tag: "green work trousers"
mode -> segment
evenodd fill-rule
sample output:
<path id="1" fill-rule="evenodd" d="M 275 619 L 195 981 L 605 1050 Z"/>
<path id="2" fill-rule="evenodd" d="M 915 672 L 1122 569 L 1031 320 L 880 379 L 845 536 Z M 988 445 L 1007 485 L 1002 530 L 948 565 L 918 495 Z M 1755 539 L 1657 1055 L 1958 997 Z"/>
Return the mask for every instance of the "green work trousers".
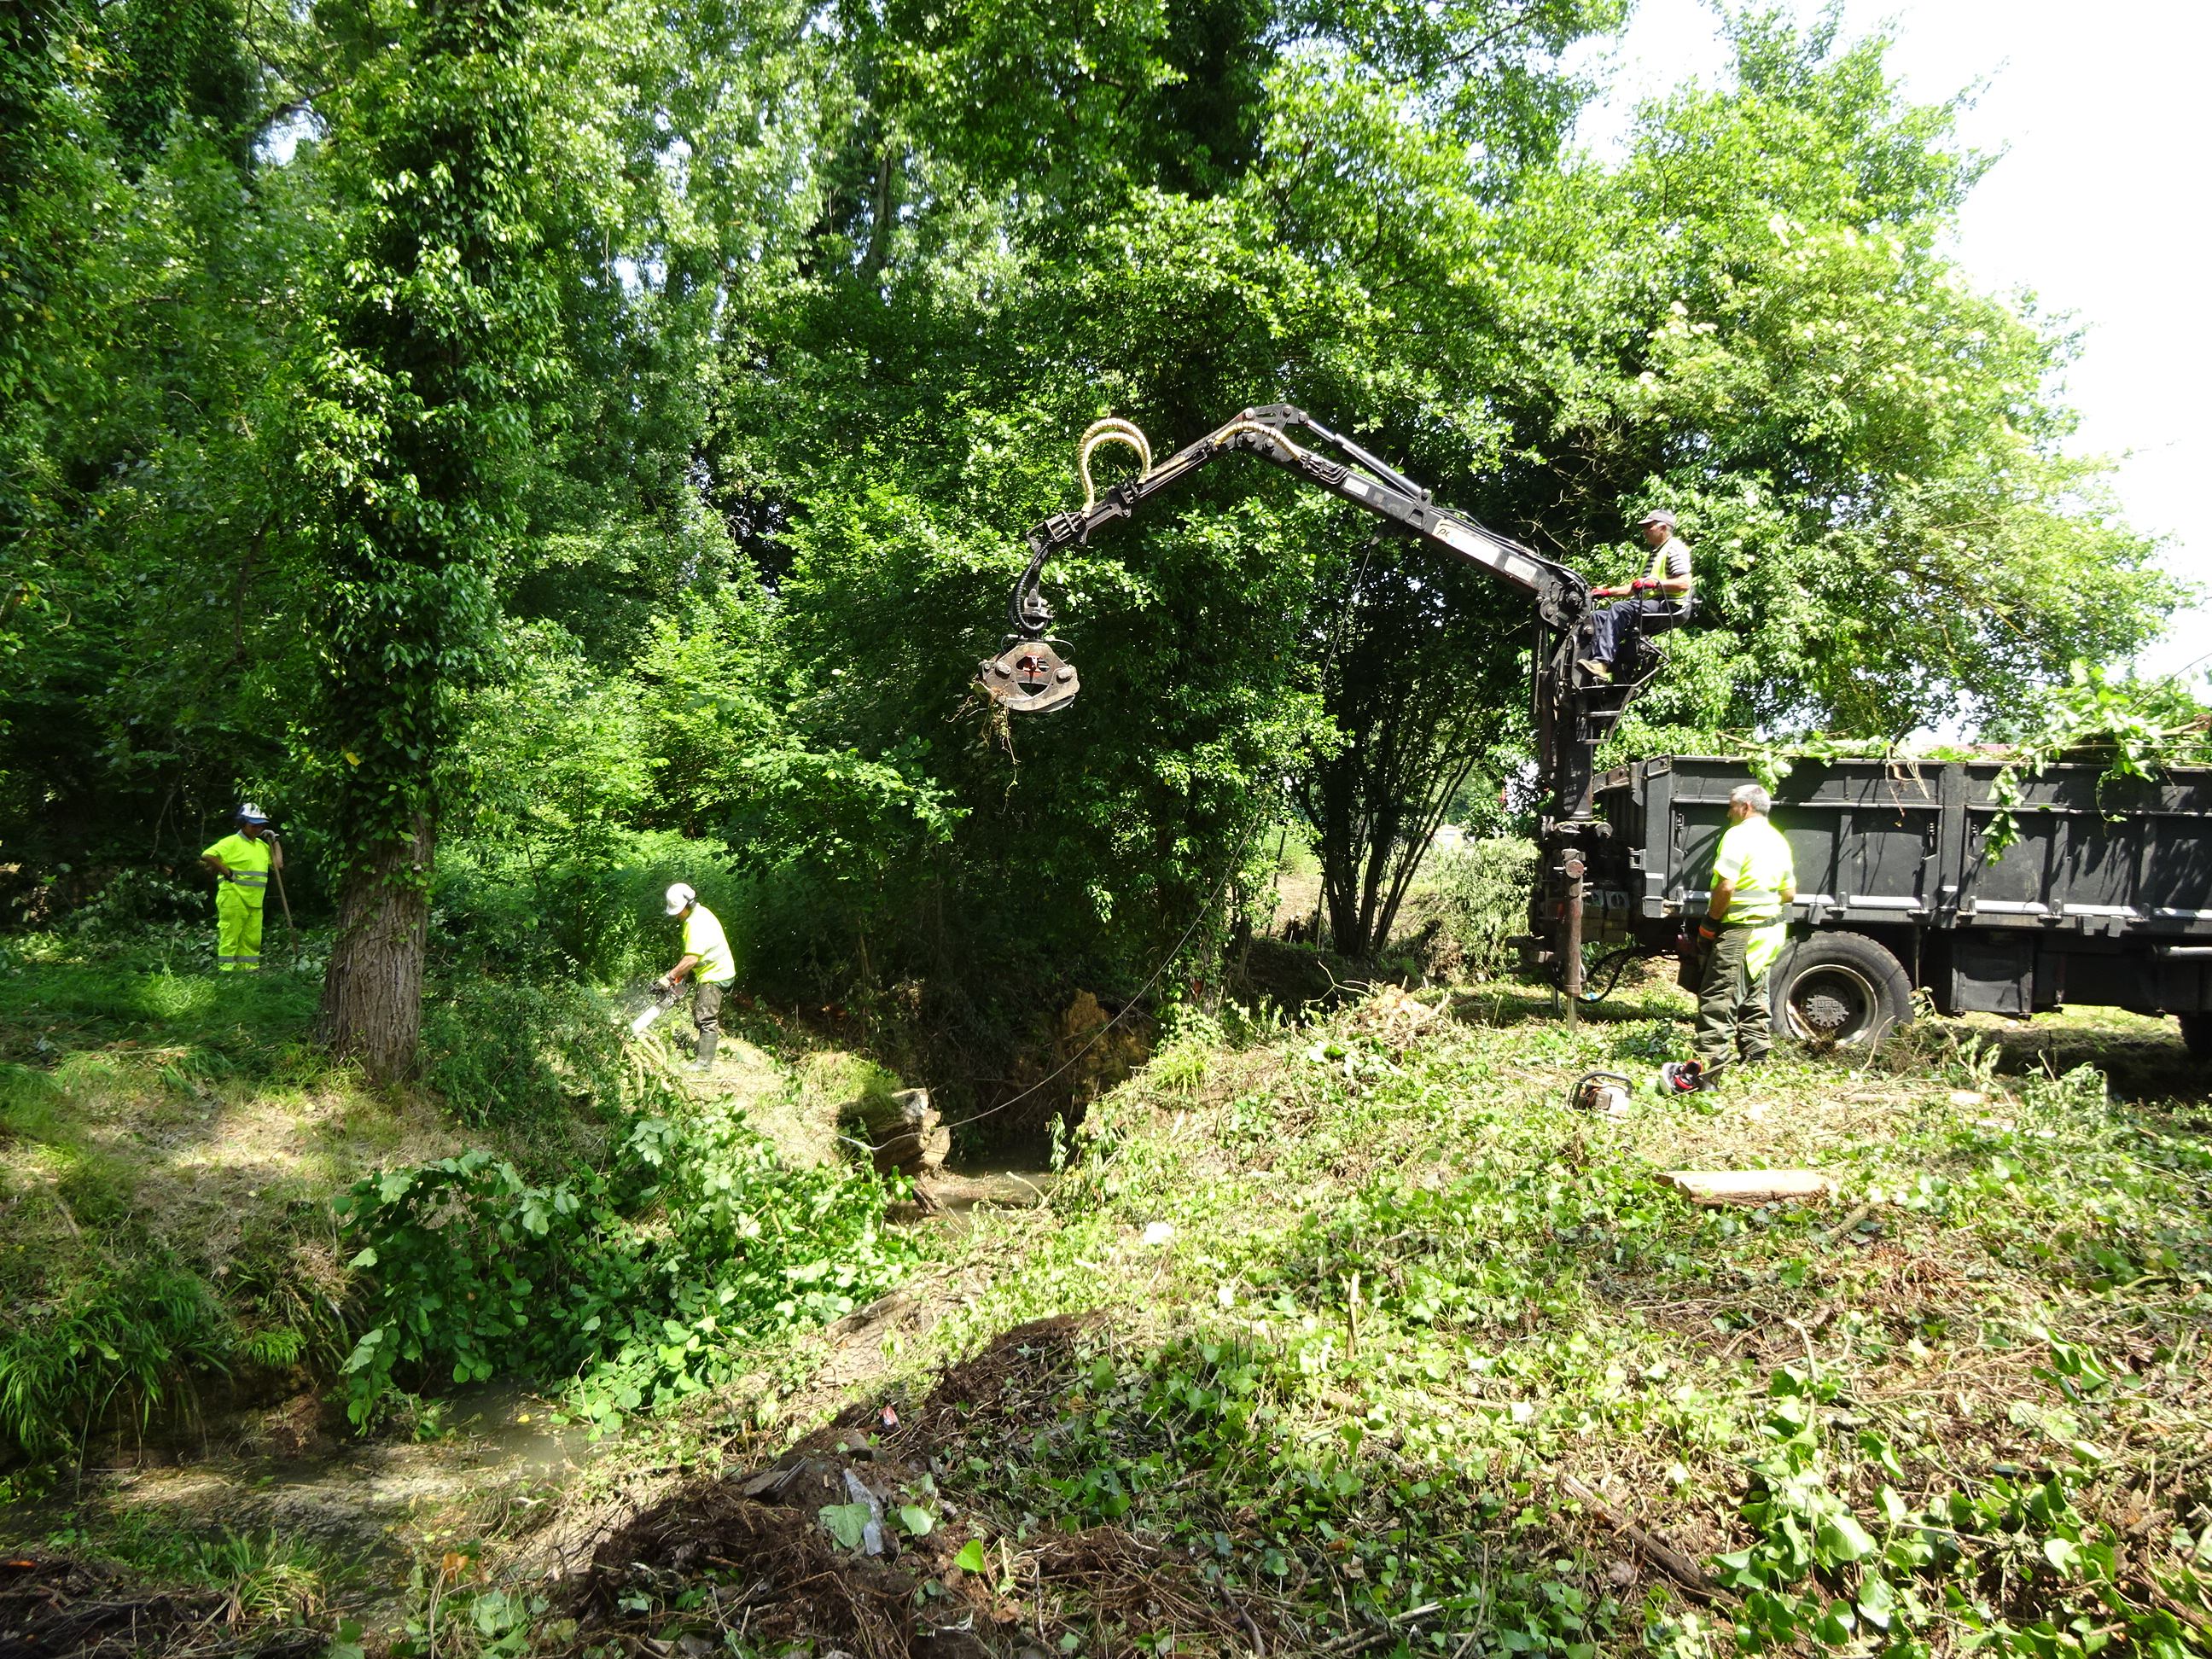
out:
<path id="1" fill-rule="evenodd" d="M 1753 970 L 1748 960 L 1761 926 L 1723 926 L 1705 959 L 1692 1048 L 1695 1055 L 1709 1078 L 1737 1061 L 1753 1065 L 1765 1059 L 1772 1043 L 1767 988 L 1771 959 Z"/>
<path id="2" fill-rule="evenodd" d="M 719 1017 L 726 988 L 726 981 L 699 981 L 696 987 L 693 1008 L 694 1019 L 698 1036 L 697 1059 L 702 1062 L 710 1062 L 714 1057 L 719 1034 Z"/>

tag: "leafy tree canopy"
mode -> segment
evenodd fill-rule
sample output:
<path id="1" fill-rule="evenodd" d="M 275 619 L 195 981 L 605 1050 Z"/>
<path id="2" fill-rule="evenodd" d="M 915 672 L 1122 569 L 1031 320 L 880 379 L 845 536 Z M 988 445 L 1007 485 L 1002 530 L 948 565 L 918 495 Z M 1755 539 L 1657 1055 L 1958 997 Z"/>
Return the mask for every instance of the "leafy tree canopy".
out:
<path id="1" fill-rule="evenodd" d="M 669 9 L 635 0 L 345 0 L 307 11 L 39 0 L 0 18 L 0 822 L 17 914 L 49 920 L 130 866 L 181 867 L 241 789 L 290 815 L 303 902 L 436 884 L 438 870 L 616 872 L 671 838 L 753 878 L 757 972 L 843 993 L 914 978 L 979 1029 L 1072 980 L 1136 982 L 1260 853 L 1261 826 L 1297 820 L 1320 837 L 1340 943 L 1378 946 L 1426 824 L 1475 778 L 1489 793 L 1525 754 L 1527 620 L 1517 601 L 1390 541 L 1269 469 L 1224 461 L 1149 519 L 1054 566 L 1054 601 L 1086 690 L 1066 714 L 1010 726 L 967 688 L 998 640 L 1023 528 L 1070 503 L 1073 434 L 1105 413 L 1137 420 L 1164 450 L 1253 403 L 1296 401 L 1498 527 L 1609 581 L 1641 563 L 1628 527 L 1650 505 L 1680 513 L 1705 610 L 1616 743 L 1633 750 L 1979 720 L 2068 672 L 2133 653 L 2181 596 L 2067 445 L 2065 327 L 1963 279 L 1947 239 L 1984 162 L 1887 79 L 1883 46 L 1755 11 L 1735 18 L 1735 73 L 1645 105 L 1617 164 L 1576 149 L 1573 120 L 1595 88 L 1560 68 L 1565 47 L 1624 21 L 1619 0 L 1471 0 L 1346 7 L 1328 0 L 722 0 Z"/>

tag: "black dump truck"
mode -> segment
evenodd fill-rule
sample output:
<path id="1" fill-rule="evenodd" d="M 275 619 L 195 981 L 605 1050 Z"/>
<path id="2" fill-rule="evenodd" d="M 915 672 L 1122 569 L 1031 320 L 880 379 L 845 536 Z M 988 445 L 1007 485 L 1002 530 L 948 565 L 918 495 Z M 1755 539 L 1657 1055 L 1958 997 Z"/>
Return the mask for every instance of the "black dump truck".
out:
<path id="1" fill-rule="evenodd" d="M 2000 854 L 1990 849 L 2002 759 L 1947 762 L 1848 759 L 1797 763 L 1775 790 L 1772 818 L 1793 851 L 1799 889 L 1787 946 L 1771 981 L 1778 1026 L 1801 1038 L 1863 1045 L 1911 1015 L 1913 990 L 1925 989 L 1941 1012 L 2023 1016 L 2075 1005 L 2110 1006 L 2148 1015 L 2176 1014 L 2192 1055 L 2212 1060 L 2212 769 L 2175 769 L 2153 782 L 2108 778 L 2097 763 L 2057 763 L 2021 781 L 2015 841 Z M 1732 789 L 1754 780 L 1741 759 L 1680 756 L 1643 761 L 1600 775 L 1583 905 L 1583 939 L 1610 948 L 1664 948 L 1704 907 Z"/>

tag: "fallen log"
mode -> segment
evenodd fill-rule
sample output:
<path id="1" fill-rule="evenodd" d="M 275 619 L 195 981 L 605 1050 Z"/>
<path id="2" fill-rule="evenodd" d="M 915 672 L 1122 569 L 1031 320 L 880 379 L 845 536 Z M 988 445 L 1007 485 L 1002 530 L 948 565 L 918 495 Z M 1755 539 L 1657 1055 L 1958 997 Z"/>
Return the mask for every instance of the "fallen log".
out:
<path id="1" fill-rule="evenodd" d="M 1627 1539 L 1685 1589 L 1705 1601 L 1726 1601 L 1730 1595 L 1697 1561 L 1630 1521 L 1626 1515 L 1583 1483 L 1563 1473 L 1557 1477 L 1560 1491 L 1581 1503 Z"/>
<path id="2" fill-rule="evenodd" d="M 1831 1202 L 1837 1195 L 1838 1184 L 1832 1178 L 1812 1170 L 1729 1171 L 1674 1170 L 1662 1172 L 1657 1178 L 1694 1202 L 1708 1206 L 1731 1206 L 1754 1207 L 1788 1203 Z"/>
<path id="3" fill-rule="evenodd" d="M 940 1165 L 950 1150 L 951 1134 L 930 1104 L 927 1089 L 871 1093 L 837 1108 L 838 1122 L 850 1136 L 866 1140 L 876 1173 L 883 1176 L 896 1171 L 918 1177 L 927 1169 Z"/>

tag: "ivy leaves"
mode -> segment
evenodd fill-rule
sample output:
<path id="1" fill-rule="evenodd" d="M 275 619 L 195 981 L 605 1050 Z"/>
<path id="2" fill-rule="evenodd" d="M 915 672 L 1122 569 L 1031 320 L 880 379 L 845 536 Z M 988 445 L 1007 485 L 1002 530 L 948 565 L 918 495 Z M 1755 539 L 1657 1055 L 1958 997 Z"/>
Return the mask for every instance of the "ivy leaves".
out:
<path id="1" fill-rule="evenodd" d="M 1869 1526 L 1838 1490 L 1857 1474 L 1831 1437 L 1825 1409 L 1839 1398 L 1838 1382 L 1786 1367 L 1771 1374 L 1762 1432 L 1771 1449 L 1753 1462 L 1753 1489 L 1741 1510 L 1757 1541 L 1715 1560 L 1725 1584 L 1744 1595 L 1737 1643 L 1747 1653 L 1810 1643 L 1833 1650 L 1866 1644 L 1892 1659 L 1922 1659 L 1942 1624 L 1962 1626 L 1977 1648 L 2020 1659 L 2080 1659 L 2129 1630 L 2154 1651 L 2182 1652 L 2184 1628 L 2169 1615 L 2118 1595 L 2118 1542 L 2074 1506 L 2074 1478 L 2060 1468 L 2033 1476 L 2001 1466 L 1979 1481 L 1917 1508 L 1896 1490 L 1905 1478 L 1893 1448 L 1880 1435 L 1861 1431 L 1852 1449 L 1880 1474 L 1880 1519 Z M 2067 1390 L 2104 1376 L 2094 1357 L 2076 1346 L 2051 1340 L 2052 1366 L 2033 1374 Z M 2001 1588 L 2008 1576 L 2031 1577 L 2044 1574 L 2036 1618 L 2023 1626 L 2009 1623 Z M 2083 1455 L 2061 1425 L 2048 1431 Z"/>

